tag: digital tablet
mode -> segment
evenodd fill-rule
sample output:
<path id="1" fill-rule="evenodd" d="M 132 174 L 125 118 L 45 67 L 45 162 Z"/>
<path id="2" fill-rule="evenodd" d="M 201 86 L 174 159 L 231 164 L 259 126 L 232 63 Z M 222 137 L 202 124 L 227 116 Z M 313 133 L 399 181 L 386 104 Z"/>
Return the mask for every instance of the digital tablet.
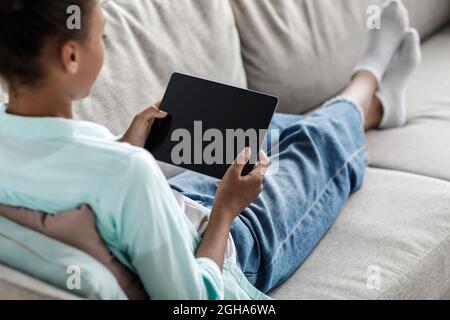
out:
<path id="1" fill-rule="evenodd" d="M 168 112 L 167 118 L 155 120 L 145 148 L 159 161 L 164 162 L 213 177 L 221 179 L 238 154 L 246 147 L 250 147 L 252 151 L 252 159 L 243 171 L 243 175 L 247 175 L 258 161 L 257 155 L 267 135 L 267 131 L 278 104 L 278 98 L 273 96 L 174 72 L 170 80 L 161 104 L 161 110 Z"/>

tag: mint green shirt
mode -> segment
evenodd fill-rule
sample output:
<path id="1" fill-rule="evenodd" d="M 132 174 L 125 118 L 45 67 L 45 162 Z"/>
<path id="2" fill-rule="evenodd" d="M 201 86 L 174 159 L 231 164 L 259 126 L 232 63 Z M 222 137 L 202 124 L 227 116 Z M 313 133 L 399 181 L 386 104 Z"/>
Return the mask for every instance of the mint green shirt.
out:
<path id="1" fill-rule="evenodd" d="M 0 204 L 23 207 L 54 214 L 73 209 L 85 204 L 90 205 L 96 214 L 98 230 L 112 252 L 122 263 L 138 274 L 152 299 L 269 299 L 251 285 L 236 264 L 226 259 L 222 273 L 212 260 L 205 258 L 195 259 L 195 253 L 200 241 L 200 236 L 181 209 L 167 181 L 153 157 L 145 150 L 122 143 L 104 127 L 93 123 L 56 118 L 35 118 L 15 116 L 6 113 L 4 104 L 0 106 Z"/>

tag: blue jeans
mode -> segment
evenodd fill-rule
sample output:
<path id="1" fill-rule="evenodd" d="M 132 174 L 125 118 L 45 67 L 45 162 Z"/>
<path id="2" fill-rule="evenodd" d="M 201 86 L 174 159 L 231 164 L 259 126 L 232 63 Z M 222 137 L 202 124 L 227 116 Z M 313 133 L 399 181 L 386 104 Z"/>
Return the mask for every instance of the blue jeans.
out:
<path id="1" fill-rule="evenodd" d="M 276 114 L 271 125 L 271 129 L 279 129 L 281 133 L 278 146 L 279 158 L 279 169 L 277 174 L 266 176 L 264 184 L 264 190 L 257 201 L 251 205 L 234 221 L 231 231 L 237 250 L 237 263 L 251 283 L 261 291 L 267 293 L 284 282 L 298 269 L 322 238 L 343 208 L 349 196 L 361 188 L 367 163 L 365 152 L 365 135 L 360 113 L 356 106 L 350 102 L 337 98 L 310 116 L 301 116 Z M 208 207 L 212 207 L 216 190 L 215 184 L 216 180 L 193 172 L 187 172 L 170 180 L 172 188 Z M 268 148 L 268 155 L 274 157 L 271 153 L 273 146 Z"/>

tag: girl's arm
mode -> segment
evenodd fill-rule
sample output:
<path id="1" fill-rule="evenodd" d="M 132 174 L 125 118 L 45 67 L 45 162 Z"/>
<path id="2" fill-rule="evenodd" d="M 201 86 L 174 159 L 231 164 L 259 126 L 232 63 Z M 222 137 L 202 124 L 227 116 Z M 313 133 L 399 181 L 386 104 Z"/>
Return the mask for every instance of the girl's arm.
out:
<path id="1" fill-rule="evenodd" d="M 227 172 L 224 178 L 218 186 L 217 194 L 208 226 L 196 255 L 197 258 L 206 257 L 212 260 L 222 269 L 224 262 L 224 258 L 231 225 L 235 218 L 249 205 L 257 199 L 263 188 L 262 184 L 265 171 L 269 167 L 269 162 L 265 154 L 261 152 L 260 157 L 262 161 L 247 177 L 241 177 L 242 171 L 252 155 L 250 149 L 245 149 L 237 158 Z"/>

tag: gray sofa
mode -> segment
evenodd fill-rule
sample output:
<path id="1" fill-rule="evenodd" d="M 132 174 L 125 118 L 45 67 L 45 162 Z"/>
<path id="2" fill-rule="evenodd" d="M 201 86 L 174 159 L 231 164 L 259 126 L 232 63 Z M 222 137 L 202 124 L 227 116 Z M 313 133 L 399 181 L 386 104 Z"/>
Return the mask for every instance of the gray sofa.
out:
<path id="1" fill-rule="evenodd" d="M 75 106 L 77 117 L 106 125 L 116 134 L 123 132 L 135 114 L 161 97 L 172 71 L 179 71 L 235 85 L 272 93 L 280 97 L 280 113 L 307 113 L 340 91 L 345 85 L 364 44 L 367 31 L 365 24 L 367 7 L 371 4 L 381 4 L 380 0 L 110 0 L 104 3 L 108 24 L 106 31 L 107 58 L 105 67 L 91 97 Z M 270 294 L 276 299 L 450 299 L 450 0 L 404 0 L 411 13 L 412 25 L 418 28 L 424 40 L 423 47 L 424 63 L 414 78 L 408 94 L 409 118 L 407 127 L 386 131 L 375 131 L 369 134 L 367 141 L 370 164 L 364 188 L 352 197 L 345 209 L 311 255 L 291 279 Z M 78 298 L 0 264 L 0 299 L 65 299 Z M 177 169 L 161 164 L 168 178 L 179 173 Z"/>

